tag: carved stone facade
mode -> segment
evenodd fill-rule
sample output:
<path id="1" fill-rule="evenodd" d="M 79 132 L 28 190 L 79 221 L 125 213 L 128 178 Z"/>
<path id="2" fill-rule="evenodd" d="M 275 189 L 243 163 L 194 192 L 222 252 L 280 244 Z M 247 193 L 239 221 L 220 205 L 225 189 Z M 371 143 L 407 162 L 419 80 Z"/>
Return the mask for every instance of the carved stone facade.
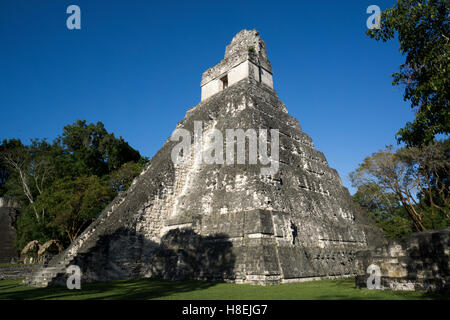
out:
<path id="1" fill-rule="evenodd" d="M 219 91 L 207 94 L 198 105 L 188 110 L 184 119 L 176 126 L 193 132 L 196 120 L 203 122 L 203 135 L 213 129 L 224 132 L 228 129 L 279 129 L 279 170 L 274 175 L 261 175 L 261 164 L 205 164 L 194 161 L 194 153 L 186 163 L 174 164 L 170 154 L 177 143 L 168 139 L 146 168 L 126 192 L 120 194 L 65 252 L 50 263 L 50 268 L 40 270 L 29 282 L 38 285 L 65 283 L 65 268 L 71 264 L 79 265 L 83 273 L 83 281 L 122 279 L 138 277 L 158 277 L 168 279 L 190 279 L 221 280 L 239 283 L 268 284 L 355 275 L 354 257 L 357 250 L 382 243 L 383 237 L 369 217 L 355 207 L 346 188 L 342 184 L 337 172 L 329 167 L 323 154 L 314 148 L 311 138 L 302 131 L 298 121 L 289 114 L 273 89 L 272 82 L 250 73 L 243 73 L 243 78 L 233 82 L 231 74 L 236 66 L 245 63 L 272 73 L 264 42 L 255 31 L 242 30 L 228 47 L 223 61 L 203 74 L 202 91 L 207 84 L 228 75 L 228 85 Z"/>

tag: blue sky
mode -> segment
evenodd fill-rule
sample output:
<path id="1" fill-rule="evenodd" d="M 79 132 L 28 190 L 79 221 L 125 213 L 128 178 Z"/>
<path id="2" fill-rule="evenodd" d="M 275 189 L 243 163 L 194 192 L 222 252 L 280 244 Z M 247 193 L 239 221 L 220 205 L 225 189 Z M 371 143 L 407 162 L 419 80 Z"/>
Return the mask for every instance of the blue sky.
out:
<path id="1" fill-rule="evenodd" d="M 109 132 L 121 136 L 145 156 L 152 157 L 171 134 L 177 123 L 184 118 L 185 111 L 200 102 L 200 82 L 202 72 L 218 63 L 224 57 L 225 47 L 240 29 L 257 29 L 265 41 L 274 73 L 274 87 L 290 114 L 297 118 L 304 131 L 311 136 L 317 148 L 325 154 L 330 166 L 338 170 L 345 186 L 349 188 L 348 174 L 368 155 L 389 144 L 395 144 L 395 132 L 415 115 L 402 98 L 402 89 L 391 85 L 391 76 L 403 61 L 397 42 L 379 43 L 366 36 L 367 6 L 375 4 L 383 10 L 392 6 L 396 1 L 364 0 L 346 1 L 198 1 L 72 0 L 0 1 L 0 139 L 19 138 L 26 142 L 35 137 L 53 139 L 62 132 L 63 126 L 82 118 L 90 122 L 102 121 Z M 68 30 L 66 26 L 66 7 L 76 3 L 81 9 L 81 30 Z"/>

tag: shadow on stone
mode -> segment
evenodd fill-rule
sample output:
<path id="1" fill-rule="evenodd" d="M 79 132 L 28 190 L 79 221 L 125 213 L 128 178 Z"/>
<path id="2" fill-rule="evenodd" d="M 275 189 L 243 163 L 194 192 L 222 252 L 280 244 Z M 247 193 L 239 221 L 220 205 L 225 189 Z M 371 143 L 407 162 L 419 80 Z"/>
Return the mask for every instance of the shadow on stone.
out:
<path id="1" fill-rule="evenodd" d="M 358 275 L 356 278 L 356 288 L 366 288 L 368 276 L 367 271 L 368 266 L 373 264 L 380 267 L 381 276 L 380 281 L 381 288 L 395 290 L 416 290 L 434 293 L 448 294 L 450 290 L 449 252 L 450 240 L 450 228 L 445 228 L 440 230 L 415 233 L 407 238 L 390 240 L 386 246 L 382 246 L 373 251 L 367 250 L 357 252 Z"/>
<path id="2" fill-rule="evenodd" d="M 206 237 L 197 234 L 191 229 L 175 229 L 170 231 L 161 239 L 161 243 L 150 241 L 140 234 L 125 228 L 119 228 L 109 234 L 103 234 L 80 252 L 69 264 L 80 266 L 82 273 L 81 283 L 117 280 L 135 279 L 147 277 L 172 280 L 198 280 L 221 281 L 232 277 L 235 263 L 235 256 L 232 251 L 232 244 L 224 233 Z M 49 285 L 61 285 L 65 286 L 68 276 L 67 274 L 59 274 Z"/>
<path id="3" fill-rule="evenodd" d="M 408 244 L 406 240 L 403 247 L 409 248 L 408 253 L 408 259 L 406 263 L 407 274 L 406 279 L 414 282 L 416 290 L 424 290 L 432 292 L 450 293 L 450 281 L 449 258 L 448 250 L 450 243 L 450 229 L 444 229 L 439 231 L 423 233 L 424 236 L 414 235 Z"/>
<path id="4" fill-rule="evenodd" d="M 190 279 L 194 279 L 214 281 L 220 281 L 232 278 L 235 262 L 235 257 L 232 251 L 232 243 L 228 240 L 226 235 L 220 234 L 213 236 L 204 237 L 195 233 L 193 230 L 189 229 L 182 230 L 176 229 L 168 232 L 162 239 L 161 246 L 154 251 L 149 260 L 148 267 L 148 274 L 154 277 L 173 280 Z"/>

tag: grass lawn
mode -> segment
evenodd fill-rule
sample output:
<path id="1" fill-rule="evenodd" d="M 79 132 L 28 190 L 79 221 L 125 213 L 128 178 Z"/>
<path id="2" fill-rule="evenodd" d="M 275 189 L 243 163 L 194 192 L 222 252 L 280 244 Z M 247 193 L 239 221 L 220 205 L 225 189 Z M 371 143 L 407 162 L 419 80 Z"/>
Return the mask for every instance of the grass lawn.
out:
<path id="1" fill-rule="evenodd" d="M 242 299 L 257 300 L 272 299 L 276 300 L 293 299 L 378 299 L 387 299 L 391 300 L 408 299 L 449 299 L 449 296 L 427 294 L 422 292 L 402 292 L 366 290 L 356 289 L 354 278 L 346 279 L 327 280 L 269 286 L 257 286 L 241 284 L 216 283 L 196 281 L 170 281 L 147 279 L 142 279 L 82 284 L 81 290 L 69 290 L 65 287 L 41 288 L 34 288 L 22 285 L 20 280 L 6 280 L 0 281 L 0 299 L 44 299 L 67 300 L 72 299 L 76 300 L 93 299 L 134 299 L 138 300 L 151 299 L 181 299 L 192 300 L 201 299 L 226 300 L 231 299 L 238 300 Z"/>
<path id="2" fill-rule="evenodd" d="M 0 268 L 7 268 L 12 267 L 16 268 L 25 267 L 33 266 L 37 266 L 40 264 L 12 264 L 6 263 L 8 264 L 0 264 Z"/>

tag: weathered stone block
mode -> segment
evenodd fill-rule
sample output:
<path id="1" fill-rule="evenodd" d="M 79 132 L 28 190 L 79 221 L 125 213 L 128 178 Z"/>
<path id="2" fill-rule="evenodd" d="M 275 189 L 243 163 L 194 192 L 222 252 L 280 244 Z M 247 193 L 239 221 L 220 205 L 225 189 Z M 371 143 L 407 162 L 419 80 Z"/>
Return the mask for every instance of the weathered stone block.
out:
<path id="1" fill-rule="evenodd" d="M 437 292 L 450 293 L 450 274 L 448 249 L 450 245 L 450 228 L 440 230 L 416 233 L 407 238 L 403 239 L 392 240 L 385 246 L 376 248 L 376 250 L 367 250 L 357 252 L 356 257 L 358 274 L 356 278 L 356 285 L 360 288 L 366 288 L 369 275 L 365 272 L 370 265 L 376 265 L 380 267 L 381 277 L 381 289 L 402 290 L 424 290 L 432 292 Z"/>

